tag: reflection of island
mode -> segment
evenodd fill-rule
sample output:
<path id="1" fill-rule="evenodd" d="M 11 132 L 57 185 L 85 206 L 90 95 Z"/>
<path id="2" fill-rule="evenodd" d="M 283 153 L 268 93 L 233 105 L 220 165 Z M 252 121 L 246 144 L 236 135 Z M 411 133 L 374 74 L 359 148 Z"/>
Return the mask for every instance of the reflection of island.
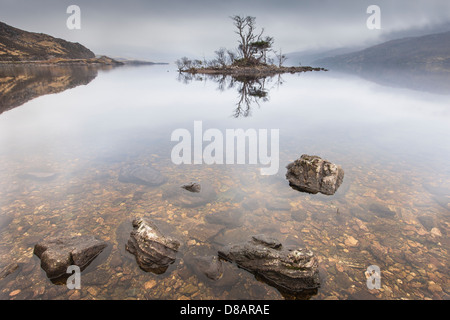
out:
<path id="1" fill-rule="evenodd" d="M 233 115 L 235 118 L 251 116 L 251 110 L 253 105 L 260 106 L 260 102 L 265 102 L 269 101 L 269 92 L 272 87 L 276 86 L 280 86 L 283 82 L 281 75 L 260 77 L 256 76 L 242 75 L 239 76 L 212 74 L 207 75 L 203 74 L 179 73 L 178 78 L 179 81 L 187 84 L 193 81 L 204 81 L 211 80 L 218 84 L 218 90 L 223 91 L 235 88 L 239 95 Z"/>
<path id="2" fill-rule="evenodd" d="M 0 66 L 0 114 L 4 112 L 20 106 L 29 101 L 40 96 L 49 94 L 58 93 L 81 85 L 85 85 L 91 82 L 97 75 L 99 67 L 87 66 L 13 66 Z"/>

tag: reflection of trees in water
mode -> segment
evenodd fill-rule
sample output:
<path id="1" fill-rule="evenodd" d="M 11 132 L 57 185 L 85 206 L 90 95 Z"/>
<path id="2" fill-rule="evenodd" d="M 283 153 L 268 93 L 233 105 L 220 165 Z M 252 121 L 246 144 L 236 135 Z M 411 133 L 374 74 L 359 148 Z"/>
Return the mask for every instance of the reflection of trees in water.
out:
<path id="1" fill-rule="evenodd" d="M 178 80 L 184 84 L 188 84 L 194 81 L 206 82 L 207 80 L 211 80 L 217 84 L 217 89 L 221 91 L 232 89 L 236 89 L 239 95 L 233 115 L 235 118 L 252 116 L 251 115 L 252 106 L 256 105 L 260 108 L 260 103 L 269 101 L 269 93 L 272 88 L 278 87 L 284 83 L 281 75 L 261 77 L 251 76 L 242 76 L 220 75 L 213 74 L 209 75 L 186 73 L 179 73 Z"/>

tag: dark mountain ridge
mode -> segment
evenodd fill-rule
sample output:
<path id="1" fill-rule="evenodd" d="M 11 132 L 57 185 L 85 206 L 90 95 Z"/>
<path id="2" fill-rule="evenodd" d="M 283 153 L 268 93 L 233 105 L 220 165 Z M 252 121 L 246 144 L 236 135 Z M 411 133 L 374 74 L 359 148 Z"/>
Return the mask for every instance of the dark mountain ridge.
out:
<path id="1" fill-rule="evenodd" d="M 15 28 L 0 21 L 0 61 L 10 62 L 23 61 L 46 61 L 54 59 L 95 59 L 95 54 L 90 50 L 78 43 L 74 43 L 61 39 L 55 38 L 46 34 L 29 32 Z"/>

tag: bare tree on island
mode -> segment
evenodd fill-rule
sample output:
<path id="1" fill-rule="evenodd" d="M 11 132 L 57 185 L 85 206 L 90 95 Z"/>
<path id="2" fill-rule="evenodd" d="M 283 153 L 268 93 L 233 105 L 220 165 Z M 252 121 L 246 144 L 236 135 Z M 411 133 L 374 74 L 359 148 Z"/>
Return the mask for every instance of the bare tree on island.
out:
<path id="1" fill-rule="evenodd" d="M 262 62 L 266 63 L 267 59 L 267 53 L 271 50 L 274 40 L 272 37 L 267 37 L 263 38 L 264 30 L 263 28 L 260 33 L 256 33 L 256 18 L 250 16 L 242 17 L 237 15 L 230 18 L 234 21 L 234 25 L 238 29 L 234 32 L 239 35 L 238 46 L 239 51 L 242 57 L 242 61 L 244 65 L 253 64 L 258 64 Z"/>
<path id="2" fill-rule="evenodd" d="M 239 35 L 239 49 L 244 59 L 249 59 L 251 55 L 250 43 L 254 42 L 257 36 L 254 33 L 256 21 L 256 18 L 251 16 L 243 17 L 235 15 L 231 17 L 237 30 L 235 33 Z M 261 35 L 262 35 L 264 30 L 262 30 Z"/>
<path id="3" fill-rule="evenodd" d="M 286 60 L 288 59 L 282 52 L 282 51 L 281 47 L 279 52 L 274 51 L 274 52 L 276 55 L 276 57 L 278 61 L 278 67 L 280 67 L 281 68 Z"/>

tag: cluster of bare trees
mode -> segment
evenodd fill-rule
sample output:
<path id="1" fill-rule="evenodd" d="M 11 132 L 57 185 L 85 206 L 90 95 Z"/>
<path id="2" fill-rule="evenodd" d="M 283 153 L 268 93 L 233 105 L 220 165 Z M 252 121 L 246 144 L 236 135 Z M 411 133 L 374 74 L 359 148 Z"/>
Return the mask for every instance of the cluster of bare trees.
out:
<path id="1" fill-rule="evenodd" d="M 208 61 L 206 59 L 200 60 L 192 60 L 186 57 L 181 58 L 175 62 L 180 72 L 201 68 L 224 68 L 235 65 L 238 66 L 252 66 L 274 64 L 274 59 L 268 56 L 273 52 L 280 68 L 286 60 L 286 56 L 282 54 L 281 50 L 278 52 L 273 49 L 274 37 L 264 36 L 264 29 L 257 33 L 256 18 L 249 16 L 244 17 L 235 15 L 231 17 L 236 28 L 235 32 L 238 36 L 238 46 L 236 50 L 228 50 L 225 48 L 221 48 L 215 51 L 215 58 Z"/>

